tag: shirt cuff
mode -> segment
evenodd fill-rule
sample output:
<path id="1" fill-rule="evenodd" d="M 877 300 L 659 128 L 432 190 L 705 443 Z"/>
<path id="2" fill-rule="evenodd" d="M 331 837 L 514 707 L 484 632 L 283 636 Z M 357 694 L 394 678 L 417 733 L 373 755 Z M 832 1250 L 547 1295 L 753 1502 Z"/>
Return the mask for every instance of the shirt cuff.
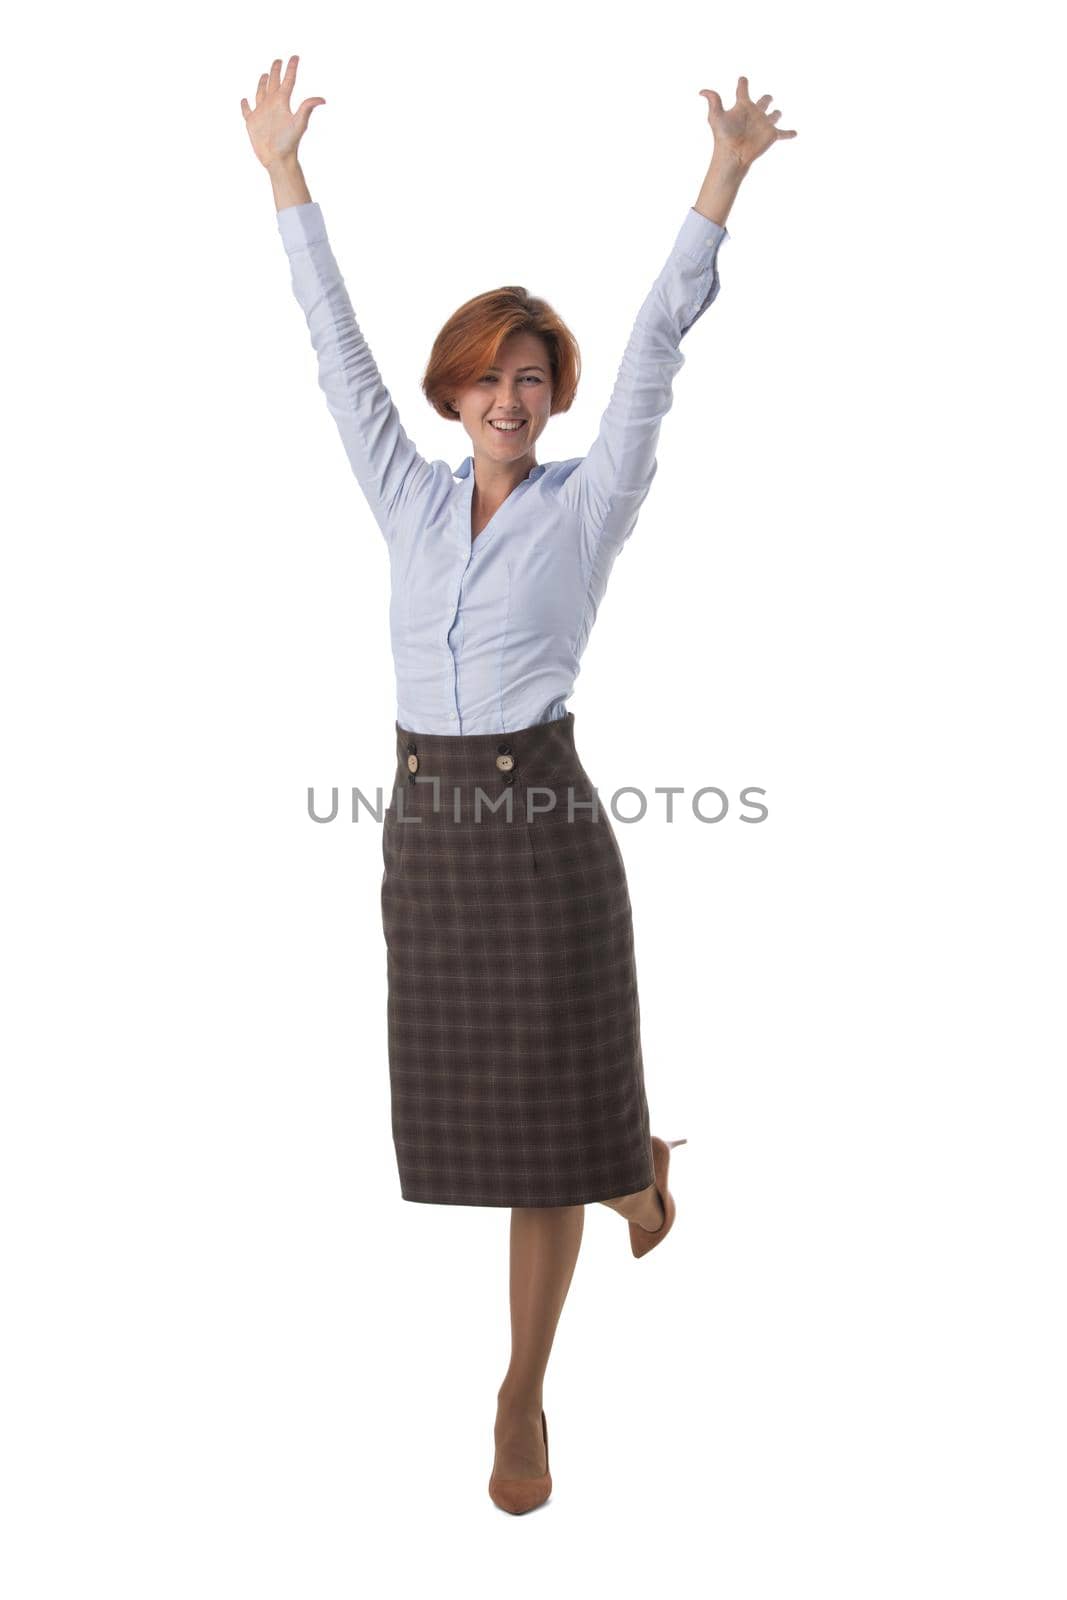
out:
<path id="1" fill-rule="evenodd" d="M 319 204 L 314 201 L 285 207 L 277 211 L 276 220 L 287 253 L 303 249 L 326 238 L 325 224 Z"/>
<path id="2" fill-rule="evenodd" d="M 731 237 L 725 226 L 709 219 L 691 207 L 678 233 L 674 247 L 701 264 L 707 264 L 714 256 L 720 244 Z"/>

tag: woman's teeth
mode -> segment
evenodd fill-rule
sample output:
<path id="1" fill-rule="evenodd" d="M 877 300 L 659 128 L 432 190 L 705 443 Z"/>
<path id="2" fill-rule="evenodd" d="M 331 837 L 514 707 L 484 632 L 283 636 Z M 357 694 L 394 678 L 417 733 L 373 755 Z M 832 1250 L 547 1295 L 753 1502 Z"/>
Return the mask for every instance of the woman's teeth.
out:
<path id="1" fill-rule="evenodd" d="M 499 431 L 510 432 L 518 431 L 519 428 L 525 426 L 525 422 L 520 422 L 505 424 L 493 421 L 489 424 Z"/>

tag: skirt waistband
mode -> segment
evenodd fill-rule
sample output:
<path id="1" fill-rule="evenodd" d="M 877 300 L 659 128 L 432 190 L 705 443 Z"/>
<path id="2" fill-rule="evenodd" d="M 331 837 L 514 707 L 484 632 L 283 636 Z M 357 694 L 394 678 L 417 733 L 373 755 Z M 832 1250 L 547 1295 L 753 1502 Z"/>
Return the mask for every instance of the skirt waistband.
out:
<path id="1" fill-rule="evenodd" d="M 503 782 L 532 781 L 535 772 L 541 777 L 575 761 L 574 713 L 568 712 L 561 718 L 504 733 L 446 735 L 421 733 L 395 724 L 398 765 L 413 779 L 431 774 L 460 782 L 491 780 L 497 784 Z"/>
<path id="2" fill-rule="evenodd" d="M 529 814 L 528 791 L 541 790 L 531 801 L 537 811 L 567 806 L 566 787 L 584 795 L 590 785 L 575 747 L 574 714 L 569 712 L 562 718 L 503 733 L 460 735 L 423 734 L 395 723 L 397 763 L 393 801 L 399 800 L 405 815 L 449 814 L 452 820 L 490 818 L 495 804 L 504 802 L 506 818 Z M 562 798 L 554 793 L 558 782 L 566 785 Z"/>

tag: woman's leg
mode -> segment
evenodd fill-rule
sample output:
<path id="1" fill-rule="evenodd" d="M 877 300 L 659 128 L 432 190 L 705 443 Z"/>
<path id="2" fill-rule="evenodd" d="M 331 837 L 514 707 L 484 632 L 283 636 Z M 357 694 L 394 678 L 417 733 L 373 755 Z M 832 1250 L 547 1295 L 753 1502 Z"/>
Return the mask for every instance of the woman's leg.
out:
<path id="1" fill-rule="evenodd" d="M 545 1453 L 541 1424 L 543 1381 L 560 1314 L 571 1282 L 583 1235 L 585 1206 L 512 1208 L 510 1240 L 510 1304 L 512 1347 L 509 1368 L 499 1389 L 495 1433 L 496 1449 L 494 1475 L 507 1478 L 538 1477 L 545 1472 Z"/>

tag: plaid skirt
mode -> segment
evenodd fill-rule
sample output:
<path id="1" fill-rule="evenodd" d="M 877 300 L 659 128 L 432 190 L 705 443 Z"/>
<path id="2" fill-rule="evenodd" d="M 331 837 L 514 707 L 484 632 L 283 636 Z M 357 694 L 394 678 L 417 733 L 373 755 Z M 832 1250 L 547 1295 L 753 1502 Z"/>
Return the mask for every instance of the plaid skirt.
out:
<path id="1" fill-rule="evenodd" d="M 441 736 L 396 727 L 397 767 L 383 830 L 382 918 L 387 951 L 388 1031 L 392 1128 L 402 1199 L 440 1204 L 521 1207 L 578 1205 L 616 1197 L 649 1187 L 654 1175 L 643 1071 L 631 907 L 624 864 L 613 829 L 575 750 L 573 712 L 561 719 L 502 734 Z"/>

